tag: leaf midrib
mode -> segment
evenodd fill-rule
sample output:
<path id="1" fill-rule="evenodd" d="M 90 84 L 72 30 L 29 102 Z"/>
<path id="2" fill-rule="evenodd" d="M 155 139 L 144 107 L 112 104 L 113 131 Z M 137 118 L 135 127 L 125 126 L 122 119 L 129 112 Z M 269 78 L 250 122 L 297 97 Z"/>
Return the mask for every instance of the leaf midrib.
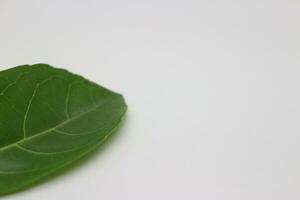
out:
<path id="1" fill-rule="evenodd" d="M 96 106 L 91 109 L 87 110 L 87 111 L 80 114 L 72 118 L 70 118 L 62 122 L 57 125 L 46 130 L 40 132 L 32 136 L 24 138 L 16 142 L 10 144 L 1 148 L 0 147 L 0 152 L 8 149 L 22 143 L 26 141 L 29 141 L 37 137 L 41 136 L 50 132 L 62 126 L 67 124 L 72 121 L 77 119 L 89 113 L 98 109 L 110 100 L 111 100 L 111 98 L 107 98 L 105 101 L 100 104 Z"/>

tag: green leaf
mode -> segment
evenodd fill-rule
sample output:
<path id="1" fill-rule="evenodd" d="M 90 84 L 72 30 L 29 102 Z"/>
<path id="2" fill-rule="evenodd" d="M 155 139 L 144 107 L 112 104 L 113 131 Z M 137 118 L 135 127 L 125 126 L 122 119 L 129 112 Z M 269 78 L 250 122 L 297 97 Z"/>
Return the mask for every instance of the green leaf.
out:
<path id="1" fill-rule="evenodd" d="M 61 169 L 65 166 L 80 158 L 103 143 L 111 134 L 119 124 L 126 111 L 127 107 L 122 96 L 104 88 L 79 76 L 62 69 L 57 69 L 45 64 L 37 64 L 32 66 L 28 65 L 20 66 L 4 71 L 0 72 L 0 195 L 7 194 L 23 188 Z"/>

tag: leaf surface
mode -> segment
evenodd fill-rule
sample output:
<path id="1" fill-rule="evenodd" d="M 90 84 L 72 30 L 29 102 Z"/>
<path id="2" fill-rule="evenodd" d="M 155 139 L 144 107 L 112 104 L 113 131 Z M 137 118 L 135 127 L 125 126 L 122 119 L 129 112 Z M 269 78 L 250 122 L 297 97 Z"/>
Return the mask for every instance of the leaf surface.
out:
<path id="1" fill-rule="evenodd" d="M 0 72 L 0 195 L 10 193 L 32 184 L 40 179 L 57 171 L 69 164 L 80 158 L 103 143 L 110 135 L 119 124 L 126 111 L 127 107 L 122 96 L 85 79 L 79 76 L 62 69 L 57 69 L 45 64 L 19 66 Z"/>

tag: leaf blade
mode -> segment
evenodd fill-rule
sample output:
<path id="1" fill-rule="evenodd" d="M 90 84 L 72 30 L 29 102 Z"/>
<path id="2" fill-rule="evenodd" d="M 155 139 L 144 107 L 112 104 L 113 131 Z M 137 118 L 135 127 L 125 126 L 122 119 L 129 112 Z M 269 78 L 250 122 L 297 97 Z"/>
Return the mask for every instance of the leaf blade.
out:
<path id="1" fill-rule="evenodd" d="M 3 113 L 7 113 L 15 108 L 19 113 L 24 113 L 24 116 L 11 115 L 7 118 L 11 119 L 14 117 L 15 127 L 13 127 L 9 124 L 0 130 L 0 174 L 0 194 L 6 194 L 20 189 L 56 171 L 66 165 L 73 162 L 98 146 L 109 137 L 111 133 L 120 123 L 127 109 L 126 104 L 122 96 L 95 84 L 75 74 L 43 64 L 39 64 L 31 66 L 27 65 L 0 72 L 0 80 L 6 76 L 11 81 L 0 81 L 0 87 L 7 99 L 12 99 L 11 106 L 2 109 Z M 14 98 L 18 92 L 23 95 L 18 102 Z M 0 106 L 4 105 L 2 99 L 0 94 Z M 0 124 L 5 124 L 5 122 L 0 116 Z M 4 130 L 11 134 L 4 134 Z"/>

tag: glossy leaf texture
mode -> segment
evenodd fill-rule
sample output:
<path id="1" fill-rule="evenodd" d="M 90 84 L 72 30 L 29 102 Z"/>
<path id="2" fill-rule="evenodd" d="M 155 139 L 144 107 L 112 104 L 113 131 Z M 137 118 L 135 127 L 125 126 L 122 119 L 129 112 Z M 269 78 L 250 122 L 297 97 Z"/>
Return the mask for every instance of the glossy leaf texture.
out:
<path id="1" fill-rule="evenodd" d="M 35 65 L 26 65 L 16 67 L 0 72 L 0 195 L 6 194 L 19 190 L 61 169 L 65 166 L 80 158 L 103 143 L 111 134 L 119 124 L 126 111 L 127 107 L 122 96 L 85 79 L 79 76 L 62 69 L 57 69 L 45 64 L 37 64 Z"/>

